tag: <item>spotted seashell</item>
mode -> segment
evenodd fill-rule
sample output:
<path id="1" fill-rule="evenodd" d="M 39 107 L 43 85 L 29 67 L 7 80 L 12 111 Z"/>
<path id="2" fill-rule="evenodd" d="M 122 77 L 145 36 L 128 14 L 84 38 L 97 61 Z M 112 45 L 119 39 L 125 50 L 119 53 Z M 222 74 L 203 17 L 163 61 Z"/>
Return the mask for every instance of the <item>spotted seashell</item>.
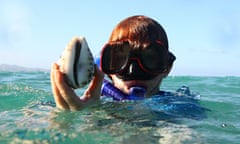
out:
<path id="1" fill-rule="evenodd" d="M 94 62 L 92 54 L 85 38 L 83 37 L 74 37 L 69 43 L 63 51 L 63 52 L 58 62 L 60 66 L 60 70 L 66 75 L 68 84 L 73 88 L 79 88 L 83 87 L 89 83 L 91 81 L 94 74 Z"/>

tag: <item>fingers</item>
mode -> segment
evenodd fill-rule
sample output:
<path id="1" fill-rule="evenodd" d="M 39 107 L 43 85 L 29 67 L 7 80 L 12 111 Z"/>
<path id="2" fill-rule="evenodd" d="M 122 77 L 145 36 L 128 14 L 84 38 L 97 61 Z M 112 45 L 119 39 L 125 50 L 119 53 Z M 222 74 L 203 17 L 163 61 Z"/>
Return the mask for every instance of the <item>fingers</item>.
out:
<path id="1" fill-rule="evenodd" d="M 101 89 L 103 81 L 104 75 L 104 73 L 100 71 L 96 65 L 95 66 L 95 75 L 93 79 L 89 85 L 87 90 L 85 92 L 83 97 L 80 98 L 84 101 L 86 101 L 91 98 L 93 101 L 93 99 L 95 100 L 99 100 L 101 93 Z"/>
<path id="2" fill-rule="evenodd" d="M 73 89 L 66 84 L 68 83 L 66 83 L 64 78 L 65 78 L 63 74 L 58 70 L 60 69 L 56 69 L 54 75 L 55 83 L 58 90 L 58 92 L 61 96 L 61 97 L 65 102 L 68 106 L 69 109 L 72 110 L 78 110 L 83 108 L 85 103 L 81 102 L 80 98 L 76 95 Z"/>
<path id="3" fill-rule="evenodd" d="M 51 73 L 51 81 L 52 89 L 54 97 L 57 107 L 62 109 L 79 110 L 84 108 L 92 103 L 96 102 L 100 98 L 101 88 L 103 80 L 104 75 L 95 65 L 95 75 L 93 79 L 89 85 L 88 89 L 85 91 L 84 96 L 83 96 L 80 98 L 76 95 L 73 89 L 67 85 L 64 78 L 65 78 L 63 74 L 60 72 L 59 67 L 57 64 L 53 64 L 52 66 Z"/>
<path id="4" fill-rule="evenodd" d="M 58 65 L 54 63 L 53 66 L 52 64 L 50 79 L 51 77 L 51 83 L 53 95 L 56 103 L 56 106 L 61 109 L 69 109 L 69 107 L 65 101 L 62 97 L 56 85 L 55 78 L 56 73 L 58 73 L 58 69 L 59 69 Z"/>

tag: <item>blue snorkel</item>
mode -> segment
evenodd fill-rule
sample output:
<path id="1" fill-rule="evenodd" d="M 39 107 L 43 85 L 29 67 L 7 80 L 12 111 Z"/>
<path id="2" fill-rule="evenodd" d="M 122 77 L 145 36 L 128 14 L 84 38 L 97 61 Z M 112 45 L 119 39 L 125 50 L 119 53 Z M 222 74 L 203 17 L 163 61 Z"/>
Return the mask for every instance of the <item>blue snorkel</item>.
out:
<path id="1" fill-rule="evenodd" d="M 107 96 L 112 98 L 117 101 L 128 100 L 143 100 L 145 96 L 146 90 L 144 87 L 139 86 L 135 86 L 130 88 L 130 93 L 128 94 L 123 93 L 122 91 L 117 88 L 109 81 L 105 79 L 104 79 L 101 90 L 101 95 L 103 96 Z M 95 57 L 95 63 L 98 67 L 99 69 L 100 65 L 100 59 L 99 57 Z"/>
<path id="2" fill-rule="evenodd" d="M 144 99 L 145 93 L 146 92 L 145 88 L 137 86 L 133 87 L 130 88 L 130 93 L 128 95 L 124 93 L 113 85 L 112 83 L 105 79 L 104 78 L 103 84 L 101 90 L 101 94 L 105 96 L 109 96 L 113 98 L 113 99 L 118 101 L 125 100 L 140 100 Z"/>

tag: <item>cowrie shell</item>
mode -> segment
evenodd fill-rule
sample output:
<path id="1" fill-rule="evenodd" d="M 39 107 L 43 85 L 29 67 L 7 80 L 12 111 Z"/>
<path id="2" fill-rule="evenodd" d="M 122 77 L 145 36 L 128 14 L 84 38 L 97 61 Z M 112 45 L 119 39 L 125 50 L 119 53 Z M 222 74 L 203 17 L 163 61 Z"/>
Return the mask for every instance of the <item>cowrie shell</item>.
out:
<path id="1" fill-rule="evenodd" d="M 85 38 L 86 37 L 81 36 L 79 37 L 74 37 L 68 44 L 63 51 L 58 63 L 60 66 L 60 71 L 64 73 L 66 75 L 67 79 L 67 83 L 68 83 L 70 87 L 74 88 L 74 89 L 83 87 L 89 83 L 92 79 L 94 74 L 94 60 L 90 49 Z"/>

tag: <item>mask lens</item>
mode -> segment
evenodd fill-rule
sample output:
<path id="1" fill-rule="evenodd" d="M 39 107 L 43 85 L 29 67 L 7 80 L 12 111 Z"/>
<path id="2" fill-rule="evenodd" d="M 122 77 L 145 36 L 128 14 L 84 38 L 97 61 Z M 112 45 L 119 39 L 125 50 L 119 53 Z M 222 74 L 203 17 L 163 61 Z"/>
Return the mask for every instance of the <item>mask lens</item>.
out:
<path id="1" fill-rule="evenodd" d="M 163 72 L 167 67 L 168 53 L 165 47 L 157 43 L 154 43 L 150 45 L 143 50 L 140 55 L 141 59 L 141 63 L 143 64 L 144 68 L 151 72 L 156 73 Z"/>
<path id="2" fill-rule="evenodd" d="M 130 51 L 129 44 L 125 42 L 116 42 L 118 43 L 108 44 L 103 48 L 103 50 L 101 60 L 101 67 L 104 72 L 108 74 L 118 73 L 118 72 L 122 70 L 127 63 L 128 59 L 128 56 Z"/>

